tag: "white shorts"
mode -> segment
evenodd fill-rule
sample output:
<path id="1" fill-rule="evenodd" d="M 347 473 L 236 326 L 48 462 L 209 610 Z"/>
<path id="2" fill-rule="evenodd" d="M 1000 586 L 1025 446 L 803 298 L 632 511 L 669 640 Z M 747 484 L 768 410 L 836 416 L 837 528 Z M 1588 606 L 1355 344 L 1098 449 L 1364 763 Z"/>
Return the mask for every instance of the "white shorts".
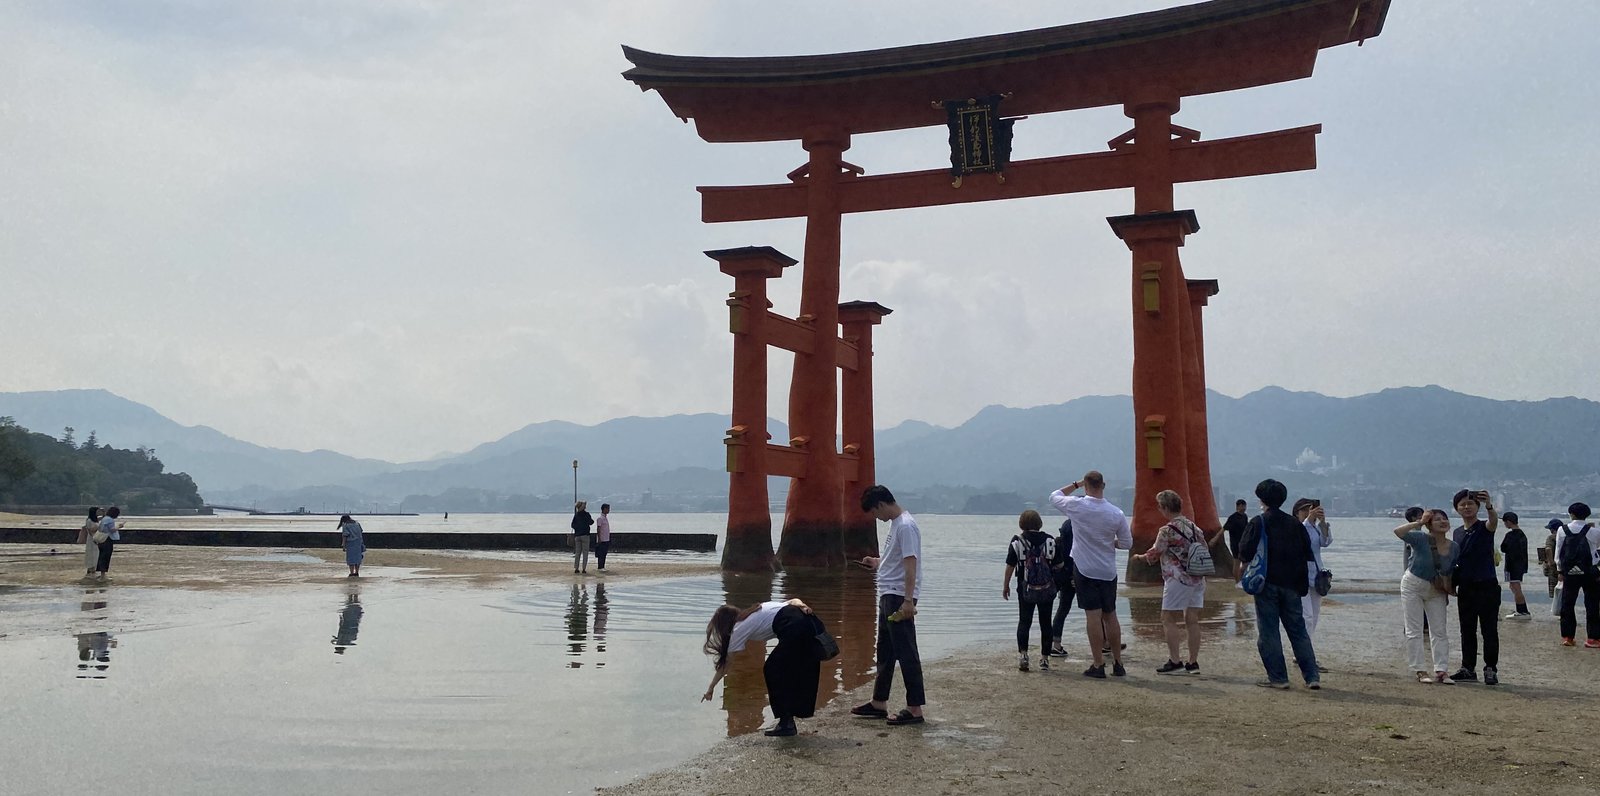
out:
<path id="1" fill-rule="evenodd" d="M 1180 611 L 1192 608 L 1198 609 L 1204 606 L 1205 584 L 1203 580 L 1198 584 L 1192 586 L 1186 585 L 1174 578 L 1165 581 L 1163 587 L 1161 610 L 1166 611 Z"/>

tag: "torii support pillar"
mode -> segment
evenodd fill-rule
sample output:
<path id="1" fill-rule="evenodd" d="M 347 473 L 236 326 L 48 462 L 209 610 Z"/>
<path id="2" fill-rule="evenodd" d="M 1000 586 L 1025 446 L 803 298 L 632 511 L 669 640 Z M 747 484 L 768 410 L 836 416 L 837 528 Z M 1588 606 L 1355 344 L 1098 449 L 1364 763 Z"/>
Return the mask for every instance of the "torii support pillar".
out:
<path id="1" fill-rule="evenodd" d="M 876 482 L 873 403 L 872 328 L 893 311 L 875 302 L 856 301 L 839 304 L 839 320 L 843 328 L 843 338 L 857 347 L 857 367 L 842 371 L 842 428 L 845 454 L 854 454 L 858 460 L 855 478 L 845 482 L 841 506 L 843 519 L 844 553 L 847 560 L 879 555 L 875 518 L 859 509 L 862 491 Z"/>
<path id="2" fill-rule="evenodd" d="M 804 182 L 806 189 L 806 227 L 800 315 L 798 320 L 812 324 L 812 350 L 795 354 L 789 408 L 791 446 L 806 451 L 805 475 L 791 480 L 778 555 L 784 567 L 837 568 L 844 567 L 841 506 L 843 489 L 835 443 L 838 426 L 838 393 L 840 250 L 842 212 L 838 193 L 843 151 L 850 147 L 850 136 L 837 128 L 808 129 L 802 143 L 809 155 Z"/>
<path id="3" fill-rule="evenodd" d="M 1189 302 L 1189 317 L 1192 333 L 1188 338 L 1185 385 L 1189 391 L 1188 442 L 1187 447 L 1193 507 L 1191 517 L 1212 538 L 1221 531 L 1221 520 L 1214 492 L 1209 459 L 1208 416 L 1202 310 L 1220 290 L 1216 279 L 1186 280 Z M 1225 546 L 1213 548 L 1219 572 L 1231 572 L 1231 555 Z"/>
<path id="4" fill-rule="evenodd" d="M 725 440 L 729 478 L 729 512 L 722 559 L 723 570 L 768 571 L 775 569 L 767 478 L 768 435 L 767 431 L 768 315 L 767 280 L 781 276 L 783 269 L 797 262 L 769 246 L 706 251 L 707 256 L 718 261 L 721 271 L 735 278 L 735 289 L 728 298 L 730 329 L 734 336 L 732 425 Z"/>
<path id="5" fill-rule="evenodd" d="M 1154 497 L 1162 490 L 1172 490 L 1189 499 L 1187 436 L 1188 398 L 1184 376 L 1184 328 L 1189 326 L 1189 298 L 1177 251 L 1186 237 L 1199 229 L 1193 210 L 1110 217 L 1108 222 L 1133 253 L 1133 399 L 1136 422 L 1135 459 L 1135 497 L 1132 526 L 1135 551 L 1149 548 L 1163 520 Z M 1126 577 L 1131 582 L 1159 582 L 1159 569 L 1131 556 Z"/>

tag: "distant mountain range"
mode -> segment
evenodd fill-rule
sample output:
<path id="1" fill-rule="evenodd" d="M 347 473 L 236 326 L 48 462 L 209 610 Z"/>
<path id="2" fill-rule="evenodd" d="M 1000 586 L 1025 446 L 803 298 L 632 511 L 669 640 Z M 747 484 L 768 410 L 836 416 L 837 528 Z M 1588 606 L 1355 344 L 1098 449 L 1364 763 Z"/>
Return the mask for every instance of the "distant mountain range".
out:
<path id="1" fill-rule="evenodd" d="M 382 504 L 448 492 L 512 495 L 564 494 L 571 487 L 571 460 L 580 459 L 585 494 L 653 493 L 694 497 L 682 505 L 707 505 L 726 490 L 722 436 L 730 421 L 727 415 L 709 414 L 621 418 L 590 426 L 554 421 L 534 424 L 463 453 L 423 462 L 396 463 L 356 458 L 325 450 L 305 452 L 257 446 L 204 426 L 182 426 L 150 408 L 99 389 L 0 394 L 0 413 L 35 431 L 55 434 L 72 425 L 81 441 L 93 430 L 102 444 L 153 448 L 171 471 L 188 473 L 212 503 L 260 502 L 264 506 L 310 505 L 314 498 L 353 505 Z M 1357 485 L 1475 482 L 1562 481 L 1593 479 L 1600 465 L 1591 442 L 1600 437 L 1600 403 L 1570 397 L 1531 402 L 1490 400 L 1426 386 L 1341 398 L 1269 387 L 1239 398 L 1208 393 L 1214 481 L 1225 495 L 1246 494 L 1249 486 L 1269 472 L 1295 472 L 1302 483 Z M 1119 484 L 1131 481 L 1133 423 L 1130 397 L 1096 396 L 1031 408 L 987 407 L 954 429 L 912 421 L 878 432 L 879 479 L 907 490 L 1038 495 L 1094 467 Z M 775 440 L 788 436 L 782 424 L 771 421 Z"/>

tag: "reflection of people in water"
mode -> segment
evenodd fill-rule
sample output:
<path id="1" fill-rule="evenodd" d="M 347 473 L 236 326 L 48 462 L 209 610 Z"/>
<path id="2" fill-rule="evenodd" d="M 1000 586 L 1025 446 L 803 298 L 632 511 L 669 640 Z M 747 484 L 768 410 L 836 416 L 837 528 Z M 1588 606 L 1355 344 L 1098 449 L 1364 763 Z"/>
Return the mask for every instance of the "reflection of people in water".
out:
<path id="1" fill-rule="evenodd" d="M 105 631 L 76 634 L 78 656 L 77 679 L 105 679 L 105 673 L 109 667 L 109 649 L 117 647 L 117 640 Z M 79 609 L 86 612 L 106 609 L 105 589 L 86 589 Z M 105 616 L 92 617 L 90 621 L 103 621 Z"/>
<path id="2" fill-rule="evenodd" d="M 344 654 L 347 648 L 355 646 L 364 610 L 360 601 L 358 591 L 351 591 L 347 596 L 347 601 L 341 612 L 337 632 L 332 641 L 335 654 Z"/>
<path id="3" fill-rule="evenodd" d="M 779 643 L 769 656 L 763 668 L 769 699 L 778 724 L 764 733 L 769 736 L 792 736 L 797 734 L 795 718 L 811 718 L 814 712 L 819 681 L 820 659 L 811 608 L 797 598 L 786 601 L 769 601 L 743 609 L 728 604 L 717 608 L 707 626 L 704 651 L 713 657 L 715 674 L 701 701 L 711 701 L 717 684 L 728 674 L 730 654 L 744 650 L 749 642 L 762 642 L 776 638 Z"/>
<path id="4" fill-rule="evenodd" d="M 606 592 L 606 587 L 604 583 L 599 583 L 596 587 L 594 602 L 594 618 L 592 634 L 592 638 L 595 643 L 595 652 L 600 653 L 605 652 L 606 648 L 605 644 L 609 611 L 609 602 Z M 598 667 L 604 664 L 597 664 Z"/>
<path id="5" fill-rule="evenodd" d="M 568 655 L 574 657 L 580 656 L 585 650 L 588 637 L 589 598 L 587 586 L 580 588 L 580 584 L 572 584 L 568 609 L 565 617 L 568 630 Z M 582 664 L 577 661 L 569 661 L 569 668 L 580 668 Z"/>

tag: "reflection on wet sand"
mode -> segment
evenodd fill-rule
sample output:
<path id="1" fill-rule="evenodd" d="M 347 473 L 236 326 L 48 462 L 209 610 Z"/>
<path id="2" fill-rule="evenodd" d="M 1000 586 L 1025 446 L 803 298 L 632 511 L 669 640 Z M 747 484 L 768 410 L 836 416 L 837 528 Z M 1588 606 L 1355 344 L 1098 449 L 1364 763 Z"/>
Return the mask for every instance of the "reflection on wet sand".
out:
<path id="1" fill-rule="evenodd" d="M 846 573 L 786 573 L 780 576 L 768 573 L 723 573 L 725 602 L 742 608 L 772 599 L 798 598 L 806 602 L 838 640 L 840 656 L 823 663 L 819 674 L 818 706 L 871 680 L 874 674 L 876 627 L 875 584 L 870 574 L 850 572 Z M 730 737 L 757 731 L 763 726 L 768 700 L 763 670 L 768 644 L 752 645 L 731 657 L 731 668 L 724 682 L 723 705 Z"/>
<path id="2" fill-rule="evenodd" d="M 1254 632 L 1252 615 L 1246 607 L 1247 603 L 1234 596 L 1220 597 L 1208 596 L 1200 612 L 1200 618 L 1202 637 L 1214 638 L 1244 635 Z M 1140 638 L 1165 644 L 1165 633 L 1161 613 L 1161 596 L 1158 589 L 1147 593 L 1130 594 L 1127 600 L 1134 634 Z"/>
<path id="3" fill-rule="evenodd" d="M 592 641 L 596 655 L 606 652 L 606 628 L 609 616 L 609 600 L 604 582 L 596 584 L 592 604 L 588 583 L 572 585 L 565 617 L 567 628 L 567 655 L 574 658 L 582 657 Z M 567 668 L 577 669 L 584 665 L 581 660 L 570 660 Z M 594 663 L 596 668 L 604 668 L 604 660 Z M 592 628 L 589 621 L 592 607 L 593 623 Z"/>
<path id="4" fill-rule="evenodd" d="M 364 612 L 360 599 L 359 587 L 352 586 L 346 598 L 346 603 L 340 613 L 339 623 L 336 634 L 332 640 L 335 654 L 344 654 L 349 647 L 355 646 Z"/>
<path id="5" fill-rule="evenodd" d="M 106 679 L 110 661 L 109 650 L 118 646 L 117 640 L 107 631 L 76 633 L 78 661 L 76 671 L 76 679 Z M 86 589 L 79 609 L 86 612 L 101 610 L 107 607 L 105 588 L 92 588 Z M 89 621 L 105 621 L 106 616 L 91 617 Z"/>

